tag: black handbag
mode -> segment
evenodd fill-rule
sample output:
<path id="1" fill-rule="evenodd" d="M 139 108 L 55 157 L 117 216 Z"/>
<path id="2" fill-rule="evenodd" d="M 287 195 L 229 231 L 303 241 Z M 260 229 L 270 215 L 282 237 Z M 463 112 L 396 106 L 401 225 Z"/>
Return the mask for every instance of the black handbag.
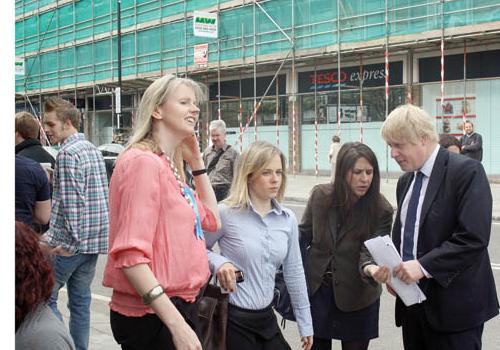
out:
<path id="1" fill-rule="evenodd" d="M 228 313 L 228 294 L 221 293 L 221 288 L 215 285 L 208 283 L 204 288 L 203 296 L 200 297 L 198 301 L 198 311 L 200 331 L 202 338 L 202 345 L 204 350 L 226 350 L 226 333 Z"/>
<path id="2" fill-rule="evenodd" d="M 282 316 L 284 320 L 296 321 L 291 302 L 291 299 L 287 289 L 283 274 L 282 265 L 275 274 L 275 286 L 274 291 L 273 306 L 276 311 Z M 284 325 L 284 322 L 281 323 Z"/>

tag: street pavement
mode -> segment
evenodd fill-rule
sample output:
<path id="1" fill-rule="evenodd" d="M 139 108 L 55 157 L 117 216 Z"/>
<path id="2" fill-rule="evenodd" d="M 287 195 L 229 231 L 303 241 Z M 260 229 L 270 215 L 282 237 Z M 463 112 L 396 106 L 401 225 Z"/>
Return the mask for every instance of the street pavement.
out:
<path id="1" fill-rule="evenodd" d="M 329 182 L 331 178 L 324 176 L 302 175 L 288 175 L 287 182 L 287 188 L 285 194 L 285 201 L 298 202 L 306 202 L 312 189 L 315 185 Z M 397 207 L 396 198 L 396 191 L 397 177 L 391 178 L 381 178 L 380 187 L 381 192 L 393 206 L 395 208 Z M 496 177 L 490 179 L 490 183 L 493 199 L 493 205 L 492 216 L 493 220 L 500 221 L 500 179 Z M 381 174 L 381 177 L 385 176 Z"/>
<path id="2" fill-rule="evenodd" d="M 94 281 L 92 287 L 93 298 L 91 308 L 91 328 L 89 350 L 109 350 L 120 349 L 113 338 L 109 321 L 109 309 L 108 305 L 111 294 L 111 290 L 101 285 L 102 277 L 106 256 L 102 254 L 99 258 Z M 394 324 L 394 298 L 385 291 L 381 296 L 380 318 L 379 325 L 380 331 L 379 338 L 370 342 L 370 350 L 403 350 L 400 328 L 396 328 Z M 300 220 L 306 202 L 310 192 L 314 185 L 329 182 L 328 176 L 289 175 L 287 181 L 287 189 L 285 193 L 285 206 L 295 211 L 298 219 Z M 492 216 L 494 220 L 489 252 L 494 270 L 498 295 L 500 296 L 500 183 L 490 183 L 493 197 L 493 209 Z M 500 316 L 486 323 L 483 336 L 483 349 L 487 350 L 494 349 L 500 349 L 500 337 L 497 332 L 500 327 Z M 283 333 L 293 350 L 301 349 L 299 336 L 296 324 L 292 322 L 287 322 Z M 393 206 L 396 207 L 396 199 L 395 195 L 397 179 L 389 178 L 381 180 L 381 191 Z M 63 288 L 60 293 L 59 302 L 59 308 L 64 318 L 66 324 L 68 324 L 69 311 L 66 306 L 67 298 L 66 292 Z M 339 342 L 334 342 L 332 349 L 341 349 Z"/>

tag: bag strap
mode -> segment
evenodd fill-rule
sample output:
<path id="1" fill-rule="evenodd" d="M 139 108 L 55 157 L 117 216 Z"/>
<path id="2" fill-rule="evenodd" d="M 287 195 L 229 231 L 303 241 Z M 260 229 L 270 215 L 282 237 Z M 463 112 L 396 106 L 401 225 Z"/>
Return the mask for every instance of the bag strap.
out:
<path id="1" fill-rule="evenodd" d="M 203 286 L 200 290 L 199 295 L 202 296 L 205 294 L 205 290 L 206 290 L 208 285 L 211 283 L 212 279 L 214 279 L 214 284 L 217 285 L 217 276 L 214 274 L 210 274 L 210 276 L 206 283 Z"/>
<path id="2" fill-rule="evenodd" d="M 211 161 L 207 167 L 207 173 L 208 175 L 213 171 L 217 164 L 220 159 L 226 150 L 225 149 L 221 149 L 223 150 L 217 154 Z M 227 149 L 231 147 L 231 145 L 228 145 Z"/>

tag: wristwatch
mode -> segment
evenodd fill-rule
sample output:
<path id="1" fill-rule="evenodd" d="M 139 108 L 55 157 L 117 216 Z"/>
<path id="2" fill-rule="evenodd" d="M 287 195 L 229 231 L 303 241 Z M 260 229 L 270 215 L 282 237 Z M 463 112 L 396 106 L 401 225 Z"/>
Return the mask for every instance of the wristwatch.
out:
<path id="1" fill-rule="evenodd" d="M 142 295 L 142 300 L 145 305 L 150 305 L 152 302 L 163 294 L 164 294 L 164 290 L 161 285 L 156 285 L 158 286 L 154 287 L 149 291 L 146 294 Z"/>

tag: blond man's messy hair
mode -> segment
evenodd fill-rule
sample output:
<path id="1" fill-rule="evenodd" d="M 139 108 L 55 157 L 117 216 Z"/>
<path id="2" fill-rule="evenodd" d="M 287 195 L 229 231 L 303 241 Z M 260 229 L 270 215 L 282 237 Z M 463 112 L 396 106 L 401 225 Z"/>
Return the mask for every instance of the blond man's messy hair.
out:
<path id="1" fill-rule="evenodd" d="M 438 143 L 439 139 L 433 120 L 424 110 L 419 107 L 410 104 L 406 104 L 398 107 L 391 112 L 382 126 L 381 131 L 382 136 L 386 142 L 408 142 L 412 144 L 418 144 L 422 139 L 426 139 L 434 143 Z"/>

